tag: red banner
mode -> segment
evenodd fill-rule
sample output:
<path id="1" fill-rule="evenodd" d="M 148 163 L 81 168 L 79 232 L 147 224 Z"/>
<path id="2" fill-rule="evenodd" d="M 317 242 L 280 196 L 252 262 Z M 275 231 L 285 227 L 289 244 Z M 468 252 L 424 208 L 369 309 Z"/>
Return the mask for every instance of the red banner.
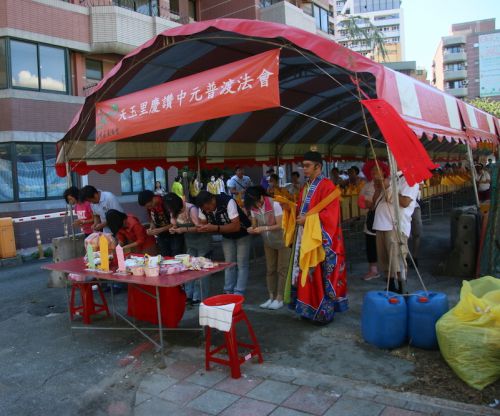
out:
<path id="1" fill-rule="evenodd" d="M 431 177 L 432 175 L 431 171 L 439 166 L 432 162 L 423 145 L 415 134 L 408 126 L 391 104 L 381 99 L 367 99 L 360 101 L 369 111 L 379 128 L 387 144 L 395 157 L 398 167 L 403 173 L 407 182 L 411 186 Z"/>
<path id="2" fill-rule="evenodd" d="M 229 64 L 130 94 L 105 101 L 96 104 L 96 143 L 99 144 L 182 125 L 242 113 L 280 106 L 279 85 L 279 48 Z"/>

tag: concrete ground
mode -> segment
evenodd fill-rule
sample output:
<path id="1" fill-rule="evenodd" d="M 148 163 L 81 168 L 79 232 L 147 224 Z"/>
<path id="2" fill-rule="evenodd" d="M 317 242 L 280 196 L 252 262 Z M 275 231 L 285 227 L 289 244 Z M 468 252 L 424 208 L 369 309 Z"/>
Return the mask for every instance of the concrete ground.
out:
<path id="1" fill-rule="evenodd" d="M 410 393 L 397 392 L 364 382 L 266 362 L 262 364 L 250 362 L 245 363 L 243 376 L 239 379 L 232 379 L 225 368 L 214 368 L 209 371 L 201 370 L 204 366 L 204 356 L 201 348 L 183 347 L 170 352 L 165 359 L 166 369 L 154 369 L 142 379 L 136 394 L 134 412 L 134 416 L 163 415 L 178 415 L 205 416 L 210 415 L 233 416 L 305 416 L 309 415 L 326 416 L 422 416 L 426 415 L 459 416 L 499 415 L 500 411 L 481 406 L 472 405 Z"/>
<path id="2" fill-rule="evenodd" d="M 349 312 L 336 315 L 334 322 L 324 327 L 312 326 L 284 308 L 278 311 L 261 310 L 258 306 L 266 297 L 264 263 L 258 243 L 252 263 L 245 308 L 257 334 L 264 356 L 265 364 L 245 363 L 242 368 L 244 375 L 239 381 L 230 379 L 227 369 L 216 365 L 210 373 L 204 372 L 202 338 L 199 332 L 169 332 L 165 338 L 168 344 L 165 358 L 155 354 L 140 335 L 127 331 L 70 331 L 63 289 L 46 289 L 48 273 L 40 270 L 40 264 L 36 262 L 17 267 L 0 269 L 0 293 L 5 294 L 0 306 L 0 414 L 12 415 L 94 415 L 205 414 L 244 415 L 248 414 L 297 415 L 307 414 L 332 415 L 393 415 L 440 414 L 445 415 L 496 414 L 500 412 L 485 406 L 471 406 L 399 391 L 415 381 L 415 362 L 400 354 L 375 348 L 364 343 L 360 334 L 361 302 L 367 290 L 383 289 L 384 283 L 380 278 L 366 283 L 360 279 L 366 268 L 363 251 L 362 235 L 353 231 L 346 237 L 349 259 Z M 435 273 L 449 251 L 449 223 L 447 217 L 438 218 L 424 225 L 425 235 L 419 260 L 423 278 L 428 290 L 447 292 L 452 306 L 458 299 L 461 279 L 439 276 Z M 181 326 L 196 326 L 197 310 L 193 308 L 187 311 Z M 219 293 L 223 283 L 223 274 L 212 277 L 212 293 Z M 409 290 L 421 289 L 415 271 L 409 275 Z M 106 321 L 94 323 L 93 327 L 104 326 Z"/>
<path id="3" fill-rule="evenodd" d="M 170 346 L 165 359 L 166 369 L 154 369 L 144 377 L 138 388 L 135 403 L 135 415 L 263 415 L 388 416 L 457 415 L 500 415 L 500 411 L 486 406 L 477 406 L 403 391 L 415 381 L 416 361 L 407 358 L 405 353 L 383 350 L 367 344 L 361 339 L 360 324 L 362 300 L 367 290 L 379 290 L 385 286 L 381 278 L 366 282 L 359 278 L 366 270 L 363 254 L 363 237 L 354 225 L 348 234 L 347 245 L 350 263 L 349 272 L 349 293 L 350 311 L 336 315 L 334 322 L 327 326 L 319 327 L 299 319 L 291 312 L 284 308 L 278 311 L 263 310 L 257 306 L 266 299 L 265 282 L 265 265 L 262 257 L 254 260 L 251 267 L 252 272 L 244 307 L 254 327 L 264 354 L 264 364 L 248 362 L 242 366 L 243 376 L 238 380 L 231 379 L 227 368 L 211 364 L 213 368 L 210 372 L 204 371 L 204 354 L 202 342 L 196 343 L 196 337 L 181 336 L 170 337 Z M 441 268 L 449 250 L 449 224 L 447 218 L 440 217 L 424 224 L 425 236 L 419 261 L 423 282 L 428 290 L 448 293 L 451 306 L 458 301 L 461 279 L 436 275 L 436 271 Z M 410 293 L 423 287 L 413 269 L 408 276 Z M 187 311 L 184 325 L 196 324 L 196 309 Z M 212 286 L 222 287 L 222 275 L 212 278 Z"/>

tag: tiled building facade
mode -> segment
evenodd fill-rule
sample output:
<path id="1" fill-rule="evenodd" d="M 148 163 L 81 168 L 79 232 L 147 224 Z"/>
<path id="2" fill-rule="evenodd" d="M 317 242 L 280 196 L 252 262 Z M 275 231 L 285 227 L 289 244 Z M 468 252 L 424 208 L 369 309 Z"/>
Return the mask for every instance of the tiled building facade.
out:
<path id="1" fill-rule="evenodd" d="M 189 21 L 190 1 L 173 1 L 163 0 L 141 1 L 97 0 L 80 1 L 42 0 L 5 0 L 0 2 L 0 216 L 13 218 L 66 210 L 61 195 L 67 185 L 66 179 L 57 177 L 54 167 L 56 154 L 55 143 L 63 137 L 85 97 L 122 56 L 165 29 L 176 26 L 182 21 Z M 156 179 L 166 180 L 166 172 L 125 172 L 121 175 L 110 170 L 106 175 L 91 174 L 83 178 L 72 178 L 79 184 L 89 183 L 116 193 L 130 212 L 143 213 L 131 202 L 136 199 L 131 193 L 144 186 L 144 182 Z M 48 242 L 53 237 L 62 235 L 64 231 L 62 219 L 52 219 L 15 225 L 17 248 L 36 246 L 35 227 L 40 229 L 43 242 Z"/>
<path id="2" fill-rule="evenodd" d="M 497 55 L 500 48 L 500 30 L 495 29 L 495 18 L 483 20 L 452 24 L 450 35 L 442 37 L 435 54 L 432 69 L 432 85 L 459 98 L 489 97 L 496 100 L 500 99 L 500 60 Z"/>

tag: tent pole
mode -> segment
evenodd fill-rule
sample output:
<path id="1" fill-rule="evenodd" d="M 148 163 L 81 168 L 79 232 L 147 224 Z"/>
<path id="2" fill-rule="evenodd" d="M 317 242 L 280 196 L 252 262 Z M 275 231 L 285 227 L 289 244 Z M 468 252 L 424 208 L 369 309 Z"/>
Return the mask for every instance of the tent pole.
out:
<path id="1" fill-rule="evenodd" d="M 280 160 L 281 144 L 279 143 L 276 144 L 275 156 L 275 160 L 276 166 L 275 165 L 276 170 L 275 171 L 278 176 L 278 182 L 279 186 L 282 186 L 281 181 L 282 181 L 279 175 L 280 171 Z"/>
<path id="2" fill-rule="evenodd" d="M 68 162 L 66 151 L 64 154 L 65 159 L 67 186 L 68 188 L 72 186 L 71 171 L 70 172 L 69 160 Z M 73 241 L 75 241 L 75 237 L 74 222 L 73 208 L 69 205 L 69 210 L 71 226 L 72 237 Z M 67 207 L 68 209 L 68 204 Z"/>
<path id="3" fill-rule="evenodd" d="M 197 168 L 197 176 L 199 182 L 201 178 L 200 163 L 200 149 L 198 145 L 198 142 L 195 142 L 195 149 Z"/>
<path id="4" fill-rule="evenodd" d="M 328 149 L 328 154 L 327 173 L 327 177 L 330 178 L 331 178 L 330 174 L 332 167 L 333 169 L 332 163 L 333 165 L 332 159 L 333 149 L 333 145 L 330 143 L 329 142 Z"/>
<path id="5" fill-rule="evenodd" d="M 479 209 L 480 204 L 478 194 L 478 192 L 476 180 L 476 173 L 473 159 L 472 150 L 469 144 L 467 144 L 467 153 L 469 165 L 471 173 L 472 184 L 473 186 L 476 205 Z"/>
<path id="6" fill-rule="evenodd" d="M 399 191 L 397 177 L 397 167 L 396 162 L 392 153 L 387 145 L 387 150 L 388 158 L 390 169 L 391 177 L 392 201 L 394 209 L 395 217 L 393 220 L 397 236 L 397 240 L 398 248 L 401 283 L 401 291 L 403 294 L 406 293 L 407 284 L 407 280 L 405 262 L 403 255 L 401 241 L 400 211 L 399 200 Z"/>

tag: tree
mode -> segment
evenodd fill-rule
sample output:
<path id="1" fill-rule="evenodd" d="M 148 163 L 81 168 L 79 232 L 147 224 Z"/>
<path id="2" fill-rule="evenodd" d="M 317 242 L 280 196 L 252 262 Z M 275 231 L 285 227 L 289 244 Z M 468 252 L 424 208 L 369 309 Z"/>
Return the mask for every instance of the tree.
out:
<path id="1" fill-rule="evenodd" d="M 347 39 L 353 41 L 363 41 L 367 43 L 373 55 L 378 57 L 383 63 L 389 57 L 386 48 L 385 39 L 382 31 L 367 18 L 355 15 L 348 15 L 340 14 L 341 19 L 338 24 Z"/>
<path id="2" fill-rule="evenodd" d="M 495 101 L 488 97 L 484 98 L 478 98 L 480 97 L 472 99 L 468 99 L 465 101 L 476 107 L 500 119 L 500 101 Z"/>

